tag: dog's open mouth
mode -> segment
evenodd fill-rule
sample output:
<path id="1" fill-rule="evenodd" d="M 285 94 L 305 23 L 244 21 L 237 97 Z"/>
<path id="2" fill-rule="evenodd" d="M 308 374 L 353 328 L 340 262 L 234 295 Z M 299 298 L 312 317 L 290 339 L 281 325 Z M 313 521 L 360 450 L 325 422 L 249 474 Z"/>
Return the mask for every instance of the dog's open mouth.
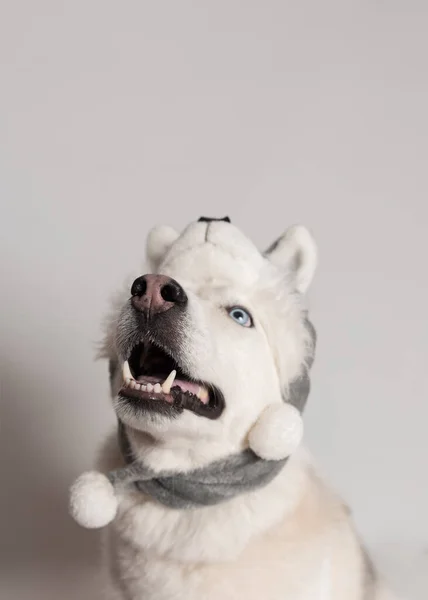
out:
<path id="1" fill-rule="evenodd" d="M 205 417 L 215 419 L 219 417 L 224 407 L 224 401 L 223 396 L 217 388 L 205 382 L 189 378 L 173 357 L 159 347 L 152 343 L 140 342 L 133 348 L 128 360 L 123 363 L 123 383 L 119 395 L 137 405 L 144 410 L 151 410 L 163 413 L 168 412 L 168 407 L 174 412 L 181 412 L 186 409 Z"/>

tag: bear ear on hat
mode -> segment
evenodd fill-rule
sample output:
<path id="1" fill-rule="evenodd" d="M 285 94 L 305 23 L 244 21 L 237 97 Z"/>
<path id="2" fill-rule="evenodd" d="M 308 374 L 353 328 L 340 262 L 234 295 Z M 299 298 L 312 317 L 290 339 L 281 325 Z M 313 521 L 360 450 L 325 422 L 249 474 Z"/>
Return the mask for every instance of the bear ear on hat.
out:
<path id="1" fill-rule="evenodd" d="M 296 289 L 301 293 L 305 293 L 314 276 L 318 261 L 318 254 L 316 244 L 312 235 L 307 228 L 299 225 L 295 225 L 286 230 L 284 234 L 274 242 L 264 254 L 273 264 L 289 273 Z"/>
<path id="2" fill-rule="evenodd" d="M 150 267 L 154 271 L 156 270 L 172 245 L 178 238 L 179 234 L 176 230 L 169 226 L 156 226 L 148 234 L 146 245 L 146 252 Z"/>

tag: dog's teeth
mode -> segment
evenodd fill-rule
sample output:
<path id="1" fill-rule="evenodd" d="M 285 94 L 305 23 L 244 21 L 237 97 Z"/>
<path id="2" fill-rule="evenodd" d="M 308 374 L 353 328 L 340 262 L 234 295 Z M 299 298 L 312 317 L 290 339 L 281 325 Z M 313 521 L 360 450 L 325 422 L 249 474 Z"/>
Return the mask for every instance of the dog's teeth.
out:
<path id="1" fill-rule="evenodd" d="M 148 392 L 152 392 L 153 390 L 153 385 L 150 383 L 148 383 L 146 387 Z"/>
<path id="2" fill-rule="evenodd" d="M 127 382 L 127 380 L 134 380 L 134 379 L 131 372 L 128 361 L 125 361 L 123 365 L 122 372 L 124 381 Z"/>
<path id="3" fill-rule="evenodd" d="M 157 382 L 154 386 L 154 392 L 156 393 L 160 393 L 162 390 L 162 386 L 158 383 Z"/>
<path id="4" fill-rule="evenodd" d="M 169 394 L 173 383 L 175 379 L 176 375 L 176 370 L 172 370 L 167 378 L 163 383 L 161 387 L 162 391 L 166 394 Z"/>
<path id="5" fill-rule="evenodd" d="M 141 384 L 140 387 L 141 391 L 146 391 L 148 390 L 148 386 L 147 386 L 143 384 Z"/>
<path id="6" fill-rule="evenodd" d="M 136 389 L 136 385 L 137 385 L 135 381 L 135 380 L 132 379 L 129 384 L 129 387 L 132 389 Z"/>
<path id="7" fill-rule="evenodd" d="M 137 390 L 141 390 L 141 384 L 137 383 L 135 383 L 135 389 Z"/>
<path id="8" fill-rule="evenodd" d="M 209 394 L 207 389 L 206 388 L 201 386 L 198 391 L 197 396 L 203 403 L 206 403 L 207 402 L 209 398 Z"/>

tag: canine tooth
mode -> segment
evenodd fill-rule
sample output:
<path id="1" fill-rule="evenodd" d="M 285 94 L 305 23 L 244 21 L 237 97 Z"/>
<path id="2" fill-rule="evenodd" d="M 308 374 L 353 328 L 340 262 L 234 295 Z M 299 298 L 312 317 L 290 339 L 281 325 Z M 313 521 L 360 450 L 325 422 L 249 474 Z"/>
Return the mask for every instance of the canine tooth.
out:
<path id="1" fill-rule="evenodd" d="M 150 383 L 148 383 L 146 387 L 146 388 L 148 392 L 152 392 L 153 390 L 153 385 Z"/>
<path id="2" fill-rule="evenodd" d="M 208 390 L 204 387 L 199 387 L 198 394 L 197 392 L 197 396 L 202 402 L 206 402 L 208 400 L 209 396 Z"/>
<path id="3" fill-rule="evenodd" d="M 169 375 L 165 381 L 163 383 L 161 387 L 163 392 L 167 394 L 170 392 L 171 388 L 176 376 L 176 370 L 173 370 Z"/>
<path id="4" fill-rule="evenodd" d="M 158 383 L 156 383 L 154 387 L 154 392 L 156 393 L 160 393 L 162 390 L 162 388 L 160 384 Z"/>
<path id="5" fill-rule="evenodd" d="M 124 381 L 130 380 L 134 380 L 134 379 L 131 372 L 128 361 L 125 361 L 123 365 L 123 367 L 122 372 Z"/>

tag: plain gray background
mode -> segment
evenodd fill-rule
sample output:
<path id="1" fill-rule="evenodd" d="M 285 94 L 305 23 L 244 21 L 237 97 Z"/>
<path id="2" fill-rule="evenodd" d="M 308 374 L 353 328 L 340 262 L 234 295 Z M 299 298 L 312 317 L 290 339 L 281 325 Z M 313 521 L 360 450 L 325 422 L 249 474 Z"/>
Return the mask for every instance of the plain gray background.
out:
<path id="1" fill-rule="evenodd" d="M 180 228 L 200 215 L 232 217 L 263 249 L 291 223 L 302 223 L 312 228 L 320 248 L 320 267 L 310 295 L 312 317 L 320 336 L 307 419 L 306 437 L 323 470 L 352 506 L 358 527 L 397 584 L 414 598 L 427 597 L 428 583 L 422 567 L 428 550 L 427 311 L 428 5 L 423 1 L 229 1 L 193 2 L 15 0 L 2 3 L 0 19 L 0 169 L 2 265 L 1 531 L 0 596 L 4 600 L 97 598 L 92 568 L 96 534 L 81 530 L 66 516 L 67 488 L 75 476 L 90 466 L 96 446 L 114 421 L 108 398 L 107 364 L 93 362 L 109 298 L 126 278 L 141 275 L 146 232 L 153 224 L 166 223 Z"/>

